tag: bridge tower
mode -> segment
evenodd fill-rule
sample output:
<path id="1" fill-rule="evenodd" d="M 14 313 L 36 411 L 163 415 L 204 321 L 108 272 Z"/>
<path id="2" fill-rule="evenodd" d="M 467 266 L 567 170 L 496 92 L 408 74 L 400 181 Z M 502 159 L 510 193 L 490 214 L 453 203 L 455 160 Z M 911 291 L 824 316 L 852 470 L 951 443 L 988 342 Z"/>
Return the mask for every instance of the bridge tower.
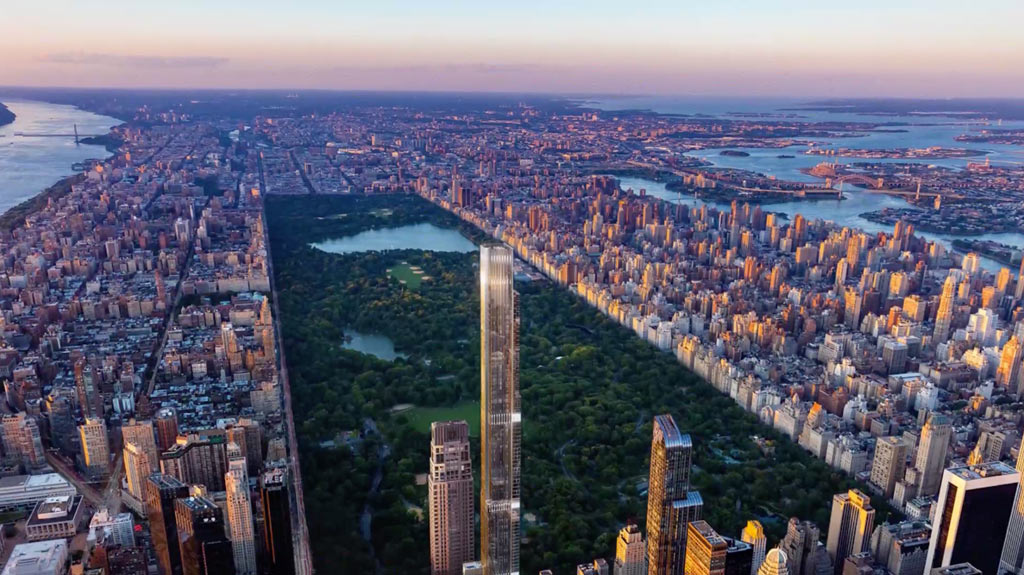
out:
<path id="1" fill-rule="evenodd" d="M 77 122 L 74 126 L 75 144 L 79 146 L 79 137 L 77 127 Z"/>

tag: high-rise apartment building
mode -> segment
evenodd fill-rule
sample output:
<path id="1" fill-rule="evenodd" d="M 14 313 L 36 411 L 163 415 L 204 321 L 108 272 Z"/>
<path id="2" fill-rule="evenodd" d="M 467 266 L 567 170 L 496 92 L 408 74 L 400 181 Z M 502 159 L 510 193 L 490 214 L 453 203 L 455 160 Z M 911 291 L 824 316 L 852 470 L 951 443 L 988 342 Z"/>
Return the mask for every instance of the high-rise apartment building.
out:
<path id="1" fill-rule="evenodd" d="M 854 489 L 844 493 L 836 494 L 833 499 L 829 530 L 826 547 L 833 564 L 834 572 L 838 575 L 842 573 L 844 562 L 848 556 L 868 551 L 874 524 L 875 511 L 870 502 L 870 498 L 858 490 Z"/>
<path id="2" fill-rule="evenodd" d="M 749 544 L 752 549 L 751 574 L 756 574 L 765 558 L 767 541 L 762 524 L 756 520 L 749 520 L 741 533 L 741 540 Z"/>
<path id="3" fill-rule="evenodd" d="M 483 246 L 480 251 L 481 311 L 481 557 L 485 575 L 513 575 L 519 573 L 520 513 L 521 418 L 518 361 L 518 330 L 519 324 L 518 297 L 513 288 L 513 252 L 506 246 Z"/>
<path id="4" fill-rule="evenodd" d="M 728 542 L 703 520 L 698 520 L 688 524 L 687 529 L 688 533 L 683 572 L 689 575 L 724 575 L 725 571 Z"/>
<path id="5" fill-rule="evenodd" d="M 211 435 L 204 437 L 193 434 L 179 437 L 175 444 L 161 455 L 160 465 L 162 473 L 175 476 L 185 483 L 193 485 L 204 485 L 209 491 L 225 491 L 224 477 L 227 470 L 227 435 Z"/>
<path id="6" fill-rule="evenodd" d="M 904 477 L 906 469 L 907 447 L 902 438 L 889 436 L 877 439 L 870 477 L 870 483 L 875 487 L 887 498 L 891 498 L 897 482 Z"/>
<path id="7" fill-rule="evenodd" d="M 173 408 L 165 407 L 158 410 L 154 420 L 156 431 L 157 446 L 161 452 L 168 450 L 176 443 L 178 434 L 178 427 L 177 414 Z"/>
<path id="8" fill-rule="evenodd" d="M 222 575 L 234 572 L 232 546 L 226 536 L 222 510 L 211 500 L 202 496 L 190 496 L 177 499 L 174 506 L 182 569 L 182 575 Z"/>
<path id="9" fill-rule="evenodd" d="M 1024 492 L 1024 481 L 1018 481 L 1013 507 L 1011 512 L 999 566 L 1000 572 L 1020 575 L 1024 570 Z M 1016 469 L 1021 478 L 1024 478 L 1024 440 L 1018 450 Z"/>
<path id="10" fill-rule="evenodd" d="M 968 562 L 986 574 L 997 572 L 1008 528 L 1020 474 L 1016 470 L 1001 462 L 992 462 L 973 466 L 948 469 L 944 472 L 938 498 L 926 565 L 926 569 L 935 569 L 958 563 Z"/>
<path id="11" fill-rule="evenodd" d="M 130 441 L 126 441 L 123 450 L 123 461 L 128 497 L 124 498 L 126 505 L 142 515 L 146 516 L 145 505 L 146 498 L 145 489 L 147 479 L 151 474 L 151 467 L 147 453 Z"/>
<path id="12" fill-rule="evenodd" d="M 227 448 L 228 458 L 228 470 L 225 476 L 227 518 L 228 522 L 228 534 L 231 544 L 236 575 L 256 575 L 257 571 L 256 544 L 246 460 L 237 444 L 229 443 Z"/>
<path id="13" fill-rule="evenodd" d="M 265 556 L 263 563 L 269 575 L 294 575 L 296 571 L 295 566 L 291 524 L 291 515 L 286 470 L 282 468 L 274 468 L 264 473 L 261 478 L 261 501 L 263 512 L 263 545 Z"/>
<path id="14" fill-rule="evenodd" d="M 779 546 L 786 556 L 788 568 L 792 575 L 833 575 L 833 568 L 831 560 L 825 547 L 820 541 L 820 529 L 812 522 L 791 518 L 787 526 L 787 532 Z"/>
<path id="15" fill-rule="evenodd" d="M 133 443 L 138 448 L 144 452 L 151 466 L 149 473 L 154 473 L 159 472 L 159 451 L 157 447 L 153 425 L 151 421 L 137 421 L 133 419 L 121 427 L 123 444 Z"/>
<path id="16" fill-rule="evenodd" d="M 35 418 L 24 413 L 17 413 L 3 416 L 0 431 L 4 452 L 8 457 L 16 459 L 30 471 L 45 465 L 46 461 L 39 428 Z"/>
<path id="17" fill-rule="evenodd" d="M 468 425 L 465 421 L 432 422 L 431 429 L 431 447 L 428 480 L 428 495 L 431 571 L 431 575 L 460 575 L 463 564 L 474 560 L 474 541 L 475 523 L 473 493 L 474 489 Z"/>
<path id="18" fill-rule="evenodd" d="M 647 559 L 645 542 L 638 526 L 634 524 L 629 524 L 622 528 L 619 533 L 616 544 L 616 554 L 614 564 L 614 575 L 647 575 Z"/>
<path id="19" fill-rule="evenodd" d="M 647 534 L 648 574 L 653 575 L 673 575 L 684 570 L 687 539 L 687 524 L 701 518 L 703 502 L 698 492 L 689 491 L 689 479 L 692 460 L 692 443 L 689 435 L 682 434 L 671 415 L 655 416 L 650 459 L 647 522 Z"/>
<path id="20" fill-rule="evenodd" d="M 103 419 L 90 417 L 86 419 L 85 423 L 79 426 L 79 436 L 81 448 L 81 460 L 83 468 L 86 474 L 95 478 L 106 476 L 109 472 L 110 450 L 106 426 Z"/>
<path id="21" fill-rule="evenodd" d="M 103 398 L 99 388 L 100 376 L 96 369 L 83 358 L 79 358 L 75 363 L 73 369 L 79 407 L 84 418 L 103 417 L 104 411 Z"/>
<path id="22" fill-rule="evenodd" d="M 153 474 L 146 481 L 146 492 L 147 516 L 149 522 L 152 541 L 157 560 L 160 575 L 182 575 L 181 558 L 175 514 L 175 500 L 188 496 L 188 486 L 173 477 L 160 474 Z"/>
<path id="23" fill-rule="evenodd" d="M 920 441 L 914 466 L 920 483 L 918 490 L 918 496 L 933 496 L 937 494 L 945 467 L 950 438 L 952 434 L 952 427 L 948 417 L 940 414 L 931 414 L 922 429 Z"/>

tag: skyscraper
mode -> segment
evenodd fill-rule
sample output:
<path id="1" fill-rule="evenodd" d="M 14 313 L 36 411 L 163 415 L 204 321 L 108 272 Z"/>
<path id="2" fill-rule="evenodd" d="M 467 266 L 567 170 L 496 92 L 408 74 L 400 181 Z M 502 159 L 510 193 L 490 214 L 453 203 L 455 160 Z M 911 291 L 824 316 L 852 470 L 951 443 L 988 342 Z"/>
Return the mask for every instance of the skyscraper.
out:
<path id="1" fill-rule="evenodd" d="M 936 318 L 935 328 L 933 334 L 933 340 L 935 344 L 942 343 L 948 340 L 949 333 L 952 317 L 954 300 L 957 284 L 955 277 L 951 274 L 946 279 L 943 286 Z"/>
<path id="2" fill-rule="evenodd" d="M 914 466 L 917 471 L 920 483 L 918 491 L 918 496 L 934 496 L 938 491 L 945 465 L 952 428 L 949 418 L 940 414 L 931 414 L 922 429 L 920 442 Z"/>
<path id="3" fill-rule="evenodd" d="M 832 564 L 828 553 L 820 541 L 820 530 L 813 522 L 790 518 L 787 527 L 787 532 L 779 546 L 787 559 L 788 569 L 792 575 L 831 575 L 833 571 Z"/>
<path id="4" fill-rule="evenodd" d="M 512 575 L 519 572 L 520 520 L 520 463 L 521 418 L 518 379 L 518 332 L 519 320 L 517 295 L 513 288 L 513 252 L 506 246 L 483 246 L 480 252 L 481 308 L 481 557 L 485 575 Z"/>
<path id="5" fill-rule="evenodd" d="M 870 482 L 882 492 L 886 498 L 892 498 L 896 482 L 903 478 L 906 468 L 907 447 L 901 437 L 880 437 L 876 443 L 875 452 L 871 469 Z"/>
<path id="6" fill-rule="evenodd" d="M 290 504 L 288 491 L 286 470 L 282 468 L 275 468 L 264 473 L 261 478 L 261 500 L 263 511 L 263 536 L 266 558 L 263 562 L 268 569 L 269 575 L 295 575 L 294 551 L 292 537 Z"/>
<path id="7" fill-rule="evenodd" d="M 926 569 L 934 569 L 958 563 L 968 562 L 986 574 L 997 572 L 1007 532 L 1020 474 L 1012 468 L 1000 462 L 993 462 L 973 466 L 948 469 L 944 472 L 939 493 L 934 524 L 928 550 Z"/>
<path id="8" fill-rule="evenodd" d="M 621 529 L 617 539 L 614 575 L 647 575 L 647 566 L 646 547 L 638 525 L 630 524 Z"/>
<path id="9" fill-rule="evenodd" d="M 225 534 L 222 510 L 212 501 L 202 496 L 191 496 L 177 499 L 174 506 L 183 575 L 222 575 L 234 572 L 232 546 Z"/>
<path id="10" fill-rule="evenodd" d="M 182 569 L 177 527 L 175 519 L 175 499 L 188 496 L 188 487 L 176 478 L 159 474 L 153 474 L 147 479 L 146 488 L 147 517 L 149 521 L 152 541 L 158 564 L 160 575 L 182 575 Z"/>
<path id="11" fill-rule="evenodd" d="M 765 558 L 766 554 L 766 538 L 762 524 L 756 520 L 749 520 L 743 530 L 741 536 L 741 540 L 751 545 L 753 552 L 752 556 L 751 575 L 756 574 Z"/>
<path id="12" fill-rule="evenodd" d="M 1011 512 L 1000 562 L 1000 571 L 1019 575 L 1024 567 L 1024 492 L 1024 482 L 1018 481 L 1013 507 Z M 1017 454 L 1016 470 L 1024 479 L 1024 442 L 1023 440 Z"/>
<path id="13" fill-rule="evenodd" d="M 688 524 L 687 529 L 688 533 L 686 546 L 684 572 L 688 575 L 724 575 L 725 571 L 728 542 L 722 537 L 703 520 L 698 520 Z"/>
<path id="14" fill-rule="evenodd" d="M 473 479 L 469 440 L 469 429 L 466 421 L 449 421 L 445 422 L 433 422 L 431 426 L 431 449 L 428 479 L 428 496 L 431 568 L 432 575 L 461 575 L 462 564 L 474 560 L 474 525 Z"/>
<path id="15" fill-rule="evenodd" d="M 125 471 L 125 477 L 127 484 L 127 496 L 124 503 L 130 508 L 145 516 L 146 515 L 145 506 L 146 497 L 145 488 L 147 479 L 151 473 L 151 466 L 146 453 L 132 442 L 126 440 L 123 450 L 123 463 Z"/>
<path id="16" fill-rule="evenodd" d="M 176 413 L 173 408 L 165 407 L 157 411 L 155 418 L 155 423 L 157 438 L 157 444 L 161 452 L 165 451 L 171 448 L 176 442 L 178 434 L 178 425 Z"/>
<path id="17" fill-rule="evenodd" d="M 257 570 L 254 528 L 246 460 L 237 444 L 231 443 L 227 447 L 228 461 L 228 470 L 225 476 L 227 517 L 229 538 L 231 542 L 236 575 L 256 575 Z"/>
<path id="18" fill-rule="evenodd" d="M 154 428 L 151 421 L 140 421 L 138 422 L 133 419 L 122 426 L 122 439 L 124 444 L 131 442 L 138 448 L 143 451 L 148 459 L 151 468 L 149 473 L 154 473 L 159 471 L 159 453 L 155 439 Z"/>
<path id="19" fill-rule="evenodd" d="M 655 416 L 650 461 L 647 521 L 648 575 L 674 575 L 684 570 L 687 539 L 687 525 L 701 517 L 703 503 L 699 493 L 689 491 L 689 478 L 692 459 L 692 444 L 690 436 L 681 433 L 671 415 Z"/>
<path id="20" fill-rule="evenodd" d="M 29 470 L 45 465 L 46 461 L 38 425 L 35 418 L 24 413 L 18 413 L 3 416 L 0 434 L 5 454 L 11 458 L 15 458 Z"/>
<path id="21" fill-rule="evenodd" d="M 874 526 L 874 510 L 870 503 L 870 498 L 858 490 L 852 489 L 845 493 L 834 495 L 830 523 L 826 547 L 836 574 L 842 573 L 844 561 L 850 555 L 864 552 L 869 549 L 870 539 Z"/>
<path id="22" fill-rule="evenodd" d="M 106 476 L 109 472 L 110 451 L 106 426 L 103 419 L 90 417 L 85 419 L 85 423 L 79 426 L 79 435 L 81 447 L 82 466 L 89 477 L 99 477 Z"/>

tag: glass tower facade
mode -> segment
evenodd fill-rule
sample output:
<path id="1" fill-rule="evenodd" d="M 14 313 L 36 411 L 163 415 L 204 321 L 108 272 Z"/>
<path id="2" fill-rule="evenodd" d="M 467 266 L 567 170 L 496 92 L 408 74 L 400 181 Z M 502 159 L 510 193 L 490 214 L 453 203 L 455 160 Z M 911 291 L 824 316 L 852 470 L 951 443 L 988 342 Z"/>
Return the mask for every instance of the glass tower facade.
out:
<path id="1" fill-rule="evenodd" d="M 518 335 L 519 319 L 517 295 L 513 288 L 513 252 L 505 246 L 484 246 L 480 250 L 481 312 L 481 558 L 485 575 L 515 575 L 519 573 L 520 545 L 520 500 L 521 420 L 518 363 Z"/>

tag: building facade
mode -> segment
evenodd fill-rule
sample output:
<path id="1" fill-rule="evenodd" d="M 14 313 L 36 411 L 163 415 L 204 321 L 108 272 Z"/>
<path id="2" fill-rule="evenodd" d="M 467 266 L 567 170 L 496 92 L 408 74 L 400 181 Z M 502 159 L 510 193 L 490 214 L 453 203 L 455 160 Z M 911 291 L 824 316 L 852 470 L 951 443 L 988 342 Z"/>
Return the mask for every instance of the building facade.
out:
<path id="1" fill-rule="evenodd" d="M 513 288 L 514 257 L 510 248 L 503 246 L 485 246 L 480 249 L 481 308 L 481 560 L 486 575 L 513 575 L 519 572 L 520 550 L 520 507 L 521 421 L 518 361 L 518 332 L 519 322 L 518 297 Z"/>
<path id="2" fill-rule="evenodd" d="M 469 439 L 469 425 L 464 421 L 432 422 L 431 429 L 431 450 L 428 480 L 428 494 L 431 570 L 432 575 L 460 575 L 463 564 L 474 560 L 475 544 L 475 518 L 473 496 L 474 487 Z"/>

